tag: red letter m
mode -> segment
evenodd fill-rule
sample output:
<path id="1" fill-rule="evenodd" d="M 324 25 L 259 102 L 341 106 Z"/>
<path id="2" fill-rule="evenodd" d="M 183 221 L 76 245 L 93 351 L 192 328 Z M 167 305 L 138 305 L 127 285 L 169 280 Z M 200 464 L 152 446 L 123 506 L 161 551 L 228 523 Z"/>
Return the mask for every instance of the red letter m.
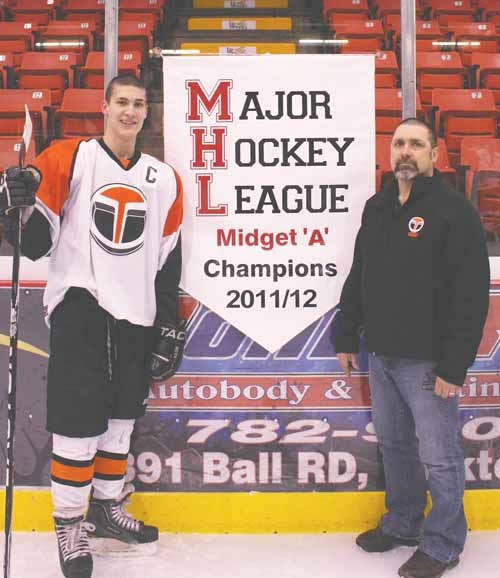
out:
<path id="1" fill-rule="evenodd" d="M 187 122 L 201 122 L 202 118 L 200 111 L 200 102 L 207 114 L 211 114 L 216 105 L 218 110 L 216 117 L 217 122 L 232 122 L 232 114 L 229 109 L 229 90 L 232 86 L 232 80 L 219 80 L 213 91 L 208 96 L 199 81 L 189 80 L 185 82 L 188 92 L 189 108 L 189 112 L 186 118 Z"/>

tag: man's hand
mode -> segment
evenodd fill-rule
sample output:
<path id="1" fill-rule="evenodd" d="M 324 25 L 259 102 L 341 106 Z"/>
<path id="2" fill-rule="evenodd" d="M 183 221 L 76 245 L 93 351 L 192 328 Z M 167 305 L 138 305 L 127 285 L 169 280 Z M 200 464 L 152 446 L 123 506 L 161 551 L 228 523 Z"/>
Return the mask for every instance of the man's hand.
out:
<path id="1" fill-rule="evenodd" d="M 153 352 L 151 366 L 151 376 L 154 381 L 165 380 L 174 375 L 181 363 L 182 359 L 185 340 L 185 334 L 184 323 L 178 326 L 170 325 L 160 327 L 160 333 L 156 347 Z"/>
<path id="2" fill-rule="evenodd" d="M 436 378 L 434 392 L 435 394 L 445 399 L 450 397 L 454 397 L 459 395 L 461 391 L 461 387 L 450 383 L 439 377 Z"/>
<path id="3" fill-rule="evenodd" d="M 350 377 L 351 368 L 359 370 L 359 363 L 358 358 L 359 358 L 358 354 L 354 353 L 338 353 L 337 355 L 340 366 L 344 374 Z"/>
<path id="4" fill-rule="evenodd" d="M 36 194 L 40 181 L 40 174 L 33 168 L 29 168 L 10 167 L 0 174 L 0 213 L 7 215 L 11 210 L 31 206 L 35 204 Z"/>

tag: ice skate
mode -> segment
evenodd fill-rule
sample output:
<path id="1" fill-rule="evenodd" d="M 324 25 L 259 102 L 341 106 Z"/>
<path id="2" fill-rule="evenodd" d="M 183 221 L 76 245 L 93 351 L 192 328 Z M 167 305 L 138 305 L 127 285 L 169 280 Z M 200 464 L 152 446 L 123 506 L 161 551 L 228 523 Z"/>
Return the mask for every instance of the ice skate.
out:
<path id="1" fill-rule="evenodd" d="M 92 550 L 96 555 L 135 557 L 148 556 L 156 553 L 158 537 L 158 529 L 153 526 L 146 525 L 129 514 L 124 508 L 133 489 L 128 485 L 121 497 L 115 500 L 111 499 L 100 500 L 95 498 L 91 498 L 87 515 Z"/>
<path id="2" fill-rule="evenodd" d="M 63 575 L 67 578 L 90 578 L 92 574 L 93 566 L 92 556 L 90 550 L 86 527 L 83 516 L 65 519 L 54 517 L 55 528 L 58 544 L 60 564 Z"/>

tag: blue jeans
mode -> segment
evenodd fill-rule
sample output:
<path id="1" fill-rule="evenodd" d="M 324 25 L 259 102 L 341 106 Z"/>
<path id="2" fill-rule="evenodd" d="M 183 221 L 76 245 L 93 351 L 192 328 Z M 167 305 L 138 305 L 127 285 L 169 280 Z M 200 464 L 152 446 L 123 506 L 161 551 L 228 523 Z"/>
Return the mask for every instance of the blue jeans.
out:
<path id="1" fill-rule="evenodd" d="M 457 558 L 463 549 L 466 537 L 467 527 L 463 505 L 465 482 L 464 456 L 459 441 L 458 397 L 443 399 L 433 392 L 436 376 L 434 369 L 437 363 L 430 361 L 387 357 L 369 354 L 369 377 L 372 401 L 372 411 L 373 421 L 382 456 L 385 476 L 387 513 L 381 518 L 380 527 L 385 533 L 400 537 L 420 537 L 419 549 L 441 562 L 447 563 Z M 424 521 L 424 510 L 426 503 L 428 488 L 432 499 L 432 508 Z"/>

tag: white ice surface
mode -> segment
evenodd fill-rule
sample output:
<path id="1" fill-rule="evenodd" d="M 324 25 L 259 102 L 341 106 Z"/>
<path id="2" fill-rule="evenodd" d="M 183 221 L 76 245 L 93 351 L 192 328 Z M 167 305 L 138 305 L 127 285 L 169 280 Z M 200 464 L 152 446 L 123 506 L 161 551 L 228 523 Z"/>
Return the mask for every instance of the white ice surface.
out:
<path id="1" fill-rule="evenodd" d="M 149 558 L 133 559 L 105 558 L 94 556 L 94 570 L 92 578 L 386 578 L 397 577 L 397 569 L 411 554 L 412 550 L 404 547 L 384 554 L 367 554 L 354 545 L 354 534 L 286 535 L 244 535 L 162 534 L 157 554 Z M 13 537 L 11 578 L 62 578 L 57 557 L 55 535 L 47 533 L 15 533 Z M 500 578 L 500 532 L 474 532 L 469 534 L 468 541 L 459 566 L 445 573 L 445 578 Z"/>

